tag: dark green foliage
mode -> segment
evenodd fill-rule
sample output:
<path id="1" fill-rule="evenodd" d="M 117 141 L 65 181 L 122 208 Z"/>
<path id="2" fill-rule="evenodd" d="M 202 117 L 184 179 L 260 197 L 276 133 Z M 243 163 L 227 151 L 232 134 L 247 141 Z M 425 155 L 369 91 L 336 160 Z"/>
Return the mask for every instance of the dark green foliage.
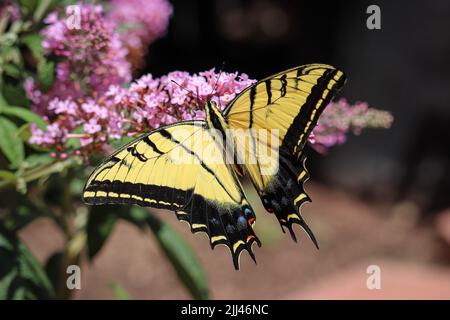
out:
<path id="1" fill-rule="evenodd" d="M 28 249 L 15 234 L 4 226 L 2 221 L 0 221 L 0 299 L 48 299 L 52 298 L 54 294 L 52 286 L 44 270 Z"/>

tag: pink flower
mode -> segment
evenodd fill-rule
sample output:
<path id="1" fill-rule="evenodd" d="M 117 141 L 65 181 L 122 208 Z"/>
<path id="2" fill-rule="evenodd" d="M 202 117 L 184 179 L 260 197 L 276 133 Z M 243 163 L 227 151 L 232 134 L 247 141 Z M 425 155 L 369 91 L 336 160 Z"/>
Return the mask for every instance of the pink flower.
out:
<path id="1" fill-rule="evenodd" d="M 4 3 L 0 4 L 0 17 L 4 17 L 9 16 L 10 21 L 15 21 L 21 18 L 21 13 L 20 8 L 15 2 L 6 0 Z"/>
<path id="2" fill-rule="evenodd" d="M 36 124 L 32 123 L 30 129 L 31 132 L 31 136 L 29 140 L 29 143 L 39 145 L 49 144 L 53 144 L 54 142 L 54 140 L 49 140 L 47 136 L 46 137 L 44 131 L 39 128 L 38 127 Z"/>
<path id="3" fill-rule="evenodd" d="M 48 24 L 41 32 L 43 39 L 42 44 L 47 53 L 58 57 L 60 61 L 56 66 L 56 81 L 50 90 L 45 93 L 31 80 L 26 81 L 26 91 L 28 96 L 33 103 L 33 110 L 41 114 L 47 114 L 47 105 L 54 98 L 64 99 L 68 98 L 73 99 L 103 94 L 112 85 L 121 85 L 131 80 L 131 71 L 130 66 L 126 59 L 127 51 L 123 45 L 116 30 L 116 26 L 105 18 L 101 6 L 88 4 L 79 4 L 80 12 L 80 28 L 69 28 L 66 19 L 66 15 L 60 16 L 55 12 L 50 13 L 44 21 Z"/>
<path id="4" fill-rule="evenodd" d="M 121 40 L 129 46 L 136 48 L 146 48 L 151 43 L 164 34 L 167 28 L 169 19 L 172 14 L 173 8 L 167 0 L 111 0 L 111 9 L 108 14 L 108 19 L 118 25 L 122 25 L 124 30 L 121 34 Z"/>
<path id="5" fill-rule="evenodd" d="M 344 99 L 340 99 L 339 101 L 330 103 L 324 111 L 320 118 L 309 139 L 310 143 L 315 150 L 321 153 L 326 153 L 329 148 L 335 145 L 343 144 L 346 140 L 347 132 L 351 131 L 355 134 L 359 134 L 365 128 L 389 128 L 393 121 L 392 115 L 388 112 L 370 108 L 367 103 L 361 102 L 351 105 Z"/>
<path id="6" fill-rule="evenodd" d="M 67 131 L 65 128 L 61 128 L 57 123 L 53 123 L 48 125 L 46 131 L 41 130 L 35 124 L 31 124 L 31 136 L 29 142 L 33 144 L 39 145 L 43 147 L 48 147 L 54 145 L 61 142 L 64 143 L 67 138 Z"/>
<path id="7" fill-rule="evenodd" d="M 84 131 L 88 134 L 94 134 L 102 130 L 101 124 L 100 126 L 95 119 L 91 119 L 86 123 L 84 125 Z"/>
<path id="8" fill-rule="evenodd" d="M 58 98 L 54 98 L 56 99 L 51 100 L 48 106 L 48 110 L 53 111 L 54 114 L 59 114 L 76 115 L 78 108 L 77 104 L 74 102 L 70 100 L 59 100 Z"/>

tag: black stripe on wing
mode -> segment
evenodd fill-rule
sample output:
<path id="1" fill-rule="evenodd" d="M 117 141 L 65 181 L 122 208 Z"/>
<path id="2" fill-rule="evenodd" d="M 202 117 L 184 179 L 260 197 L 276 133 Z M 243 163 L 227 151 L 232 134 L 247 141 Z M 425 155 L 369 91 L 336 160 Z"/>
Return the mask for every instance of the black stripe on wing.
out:
<path id="1" fill-rule="evenodd" d="M 192 195 L 192 190 L 183 190 L 170 187 L 139 183 L 135 183 L 105 180 L 100 181 L 94 180 L 85 189 L 85 193 L 94 192 L 96 195 L 92 197 L 83 197 L 83 201 L 88 204 L 97 205 L 105 204 L 109 203 L 114 204 L 136 204 L 142 206 L 175 210 L 182 208 Z"/>
<path id="2" fill-rule="evenodd" d="M 346 77 L 342 71 L 335 69 L 327 69 L 317 81 L 317 84 L 312 87 L 312 89 L 305 102 L 286 133 L 281 144 L 281 148 L 287 149 L 290 153 L 298 158 L 300 158 L 303 148 L 311 132 L 317 123 L 319 117 L 336 93 L 340 90 L 345 83 Z M 297 76 L 306 75 L 322 67 L 318 66 L 317 68 L 298 69 Z M 301 82 L 297 82 L 297 88 L 301 86 Z"/>

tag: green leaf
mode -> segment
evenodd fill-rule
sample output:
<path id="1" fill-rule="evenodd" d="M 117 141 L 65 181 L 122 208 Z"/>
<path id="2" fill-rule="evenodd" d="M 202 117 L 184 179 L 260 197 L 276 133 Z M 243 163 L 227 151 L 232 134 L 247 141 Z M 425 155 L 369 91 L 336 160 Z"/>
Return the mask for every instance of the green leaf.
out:
<path id="1" fill-rule="evenodd" d="M 17 79 L 20 78 L 21 72 L 21 71 L 16 65 L 12 64 L 5 64 L 7 65 L 3 65 L 3 67 L 5 74 L 9 76 Z"/>
<path id="2" fill-rule="evenodd" d="M 26 29 L 26 26 L 24 22 L 20 19 L 13 21 L 10 27 L 9 28 L 9 32 L 10 32 L 17 35 L 21 32 Z"/>
<path id="3" fill-rule="evenodd" d="M 172 264 L 179 278 L 183 283 L 195 299 L 208 299 L 208 286 L 205 274 L 201 265 L 190 246 L 186 243 L 180 235 L 167 224 L 160 220 L 154 215 L 148 213 L 147 220 L 148 225 L 153 232 L 157 240 L 159 245 Z"/>
<path id="4" fill-rule="evenodd" d="M 6 216 L 4 220 L 4 225 L 10 230 L 15 231 L 21 229 L 36 219 L 44 215 L 35 207 L 29 203 L 27 199 L 23 199 L 21 202 L 25 205 L 19 205 L 13 208 L 10 213 Z"/>
<path id="5" fill-rule="evenodd" d="M 132 207 L 123 212 L 121 212 L 121 218 L 135 225 L 139 228 L 143 230 L 147 225 L 147 220 L 149 213 L 148 211 L 142 208 L 136 207 Z"/>
<path id="6" fill-rule="evenodd" d="M 8 115 L 17 117 L 29 123 L 35 123 L 40 129 L 45 130 L 47 126 L 47 123 L 37 114 L 27 109 L 19 107 L 13 106 L 2 107 L 2 113 Z"/>
<path id="7" fill-rule="evenodd" d="M 20 106 L 25 107 L 29 107 L 29 101 L 26 96 L 26 94 L 23 88 L 20 84 L 15 85 L 5 82 L 3 85 L 2 90 L 3 96 L 5 100 L 7 105 Z"/>
<path id="8" fill-rule="evenodd" d="M 29 12 L 33 12 L 35 10 L 38 0 L 19 0 L 20 5 L 24 8 Z"/>
<path id="9" fill-rule="evenodd" d="M 4 107 L 8 106 L 8 102 L 5 99 L 1 93 L 0 94 L 0 113 L 2 112 Z"/>
<path id="10" fill-rule="evenodd" d="M 34 21 L 41 21 L 41 20 L 49 8 L 52 3 L 52 0 L 39 0 L 38 3 L 36 10 L 34 11 L 33 18 Z"/>
<path id="11" fill-rule="evenodd" d="M 114 149 L 117 149 L 127 144 L 137 138 L 138 137 L 128 137 L 126 136 L 119 139 L 113 139 L 111 140 L 111 144 Z"/>
<path id="12" fill-rule="evenodd" d="M 45 92 L 49 90 L 53 84 L 54 83 L 55 75 L 55 66 L 54 62 L 43 60 L 41 60 L 38 64 L 37 68 L 38 80 L 42 88 Z"/>
<path id="13" fill-rule="evenodd" d="M 0 219 L 0 300 L 13 299 L 51 299 L 54 295 L 53 288 L 45 272 L 42 267 L 25 245 L 17 236 L 15 233 L 6 228 Z"/>
<path id="14" fill-rule="evenodd" d="M 129 293 L 117 282 L 113 282 L 109 284 L 113 292 L 114 296 L 116 300 L 130 300 L 132 299 Z"/>
<path id="15" fill-rule="evenodd" d="M 94 206 L 91 210 L 88 220 L 87 225 L 87 233 L 88 255 L 91 260 L 101 249 L 105 243 L 111 233 L 118 218 L 118 211 L 122 209 L 117 206 Z"/>
<path id="16" fill-rule="evenodd" d="M 16 175 L 12 172 L 5 170 L 0 170 L 0 182 L 1 180 L 6 181 L 15 182 L 17 179 Z"/>
<path id="17" fill-rule="evenodd" d="M 52 284 L 53 288 L 59 288 L 60 284 L 61 281 L 65 280 L 64 277 L 65 274 L 62 274 L 63 263 L 63 259 L 64 255 L 63 252 L 59 251 L 49 257 L 45 265 L 45 270 L 47 275 L 49 279 Z"/>
<path id="18" fill-rule="evenodd" d="M 29 143 L 28 142 L 30 139 L 31 135 L 30 124 L 28 123 L 26 123 L 24 124 L 18 128 L 17 134 L 20 139 L 25 143 Z"/>
<path id="19" fill-rule="evenodd" d="M 7 157 L 11 164 L 17 167 L 24 159 L 24 147 L 23 143 L 17 134 L 18 127 L 12 122 L 6 118 L 0 116 L 0 149 L 5 156 Z"/>
<path id="20" fill-rule="evenodd" d="M 27 157 L 22 163 L 20 167 L 24 169 L 30 169 L 39 166 L 45 165 L 55 161 L 55 159 L 51 157 L 52 156 L 48 153 L 34 153 Z"/>
<path id="21" fill-rule="evenodd" d="M 27 35 L 22 38 L 22 42 L 31 52 L 34 58 L 35 58 L 39 61 L 43 59 L 44 55 L 44 51 L 42 45 L 42 36 L 38 34 L 31 34 Z"/>
<path id="22" fill-rule="evenodd" d="M 71 180 L 70 186 L 70 190 L 71 194 L 75 197 L 81 197 L 81 195 L 83 192 L 84 187 L 86 183 L 85 177 L 81 174 Z"/>
<path id="23" fill-rule="evenodd" d="M 22 56 L 20 51 L 17 47 L 13 46 L 12 47 L 8 47 L 4 48 L 0 51 L 1 56 L 0 54 L 1 59 L 3 62 L 12 63 L 16 65 L 21 66 L 22 64 Z"/>

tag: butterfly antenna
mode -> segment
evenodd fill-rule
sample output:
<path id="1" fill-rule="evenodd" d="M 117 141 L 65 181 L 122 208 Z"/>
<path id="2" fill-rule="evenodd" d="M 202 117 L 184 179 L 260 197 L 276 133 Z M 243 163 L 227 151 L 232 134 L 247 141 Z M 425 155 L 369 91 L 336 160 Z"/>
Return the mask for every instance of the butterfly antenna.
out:
<path id="1" fill-rule="evenodd" d="M 194 95 L 193 91 L 188 89 L 184 86 L 178 83 L 174 80 L 172 79 L 171 81 L 177 85 L 181 88 L 185 90 L 193 95 Z"/>
<path id="2" fill-rule="evenodd" d="M 215 93 L 218 86 L 218 83 L 223 72 L 225 64 L 225 61 L 223 61 L 222 64 L 219 74 L 219 75 L 214 86 L 213 90 L 210 95 L 212 96 Z"/>
<path id="3" fill-rule="evenodd" d="M 200 104 L 200 97 L 198 92 L 198 88 L 197 87 L 197 92 L 195 93 L 191 90 L 188 89 L 182 85 L 178 83 L 174 80 L 172 79 L 171 81 L 173 82 L 181 88 L 192 94 L 192 96 L 195 96 L 198 104 L 199 102 Z"/>

